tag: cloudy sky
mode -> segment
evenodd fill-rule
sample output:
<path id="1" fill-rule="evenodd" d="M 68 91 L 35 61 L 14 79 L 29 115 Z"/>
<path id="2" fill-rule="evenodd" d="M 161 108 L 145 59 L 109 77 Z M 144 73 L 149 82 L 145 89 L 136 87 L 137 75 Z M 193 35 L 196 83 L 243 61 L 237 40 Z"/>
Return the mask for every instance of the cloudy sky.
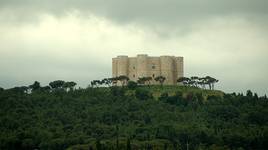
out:
<path id="1" fill-rule="evenodd" d="M 200 76 L 209 75 L 221 80 L 216 88 L 228 92 L 244 92 L 249 89 L 262 95 L 268 92 L 268 0 L 262 0 L 56 0 L 0 0 L 0 86 L 6 88 L 22 85 L 28 85 L 37 80 L 44 86 L 50 81 L 59 79 L 76 81 L 81 87 L 85 87 L 92 80 L 111 76 L 111 58 L 120 55 L 126 55 L 133 56 L 146 53 L 153 56 L 166 55 L 184 56 L 185 60 L 185 76 Z"/>

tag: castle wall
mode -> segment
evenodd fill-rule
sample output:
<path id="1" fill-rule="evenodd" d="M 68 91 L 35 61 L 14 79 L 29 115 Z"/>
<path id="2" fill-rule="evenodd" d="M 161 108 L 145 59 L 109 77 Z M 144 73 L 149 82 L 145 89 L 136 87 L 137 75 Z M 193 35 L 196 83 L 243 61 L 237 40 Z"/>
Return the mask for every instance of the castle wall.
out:
<path id="1" fill-rule="evenodd" d="M 177 74 L 177 78 L 185 76 L 184 75 L 184 66 L 183 57 L 176 57 L 176 62 Z"/>
<path id="2" fill-rule="evenodd" d="M 118 58 L 113 58 L 112 61 L 112 76 L 115 77 L 119 75 L 117 75 L 118 71 L 117 69 L 118 65 Z"/>
<path id="3" fill-rule="evenodd" d="M 174 66 L 174 62 L 172 57 L 166 56 L 160 56 L 161 71 L 161 75 L 165 77 L 166 77 L 166 79 L 165 83 L 169 85 L 175 84 L 174 83 L 174 71 L 176 68 Z"/>
<path id="4" fill-rule="evenodd" d="M 117 62 L 117 74 L 118 76 L 123 75 L 128 76 L 128 65 L 129 67 L 128 62 L 128 56 L 119 56 Z"/>
<path id="5" fill-rule="evenodd" d="M 159 57 L 150 57 L 148 61 L 147 68 L 148 72 L 148 76 L 152 77 L 153 78 L 154 78 L 161 75 L 161 68 L 160 61 Z M 151 82 L 154 84 L 158 83 L 154 80 Z"/>
<path id="6" fill-rule="evenodd" d="M 149 76 L 147 74 L 148 69 L 147 68 L 147 62 L 148 64 L 147 59 L 148 56 L 146 55 L 138 55 L 137 58 L 137 77 L 145 77 Z"/>
<path id="7" fill-rule="evenodd" d="M 137 58 L 132 57 L 130 58 L 129 59 L 128 74 L 129 79 L 133 81 L 136 81 L 137 79 Z"/>
<path id="8" fill-rule="evenodd" d="M 119 56 L 117 58 L 113 58 L 112 61 L 112 65 L 113 77 L 116 77 L 122 75 L 128 76 L 130 80 L 137 81 L 139 77 L 150 77 L 154 78 L 161 75 L 165 77 L 166 79 L 164 83 L 168 85 L 172 85 L 176 84 L 176 81 L 178 78 L 183 76 L 183 57 L 166 56 L 154 57 L 150 57 L 147 55 L 142 54 L 144 55 L 137 55 L 137 57 Z M 157 84 L 159 83 L 153 80 L 152 80 L 151 84 Z"/>

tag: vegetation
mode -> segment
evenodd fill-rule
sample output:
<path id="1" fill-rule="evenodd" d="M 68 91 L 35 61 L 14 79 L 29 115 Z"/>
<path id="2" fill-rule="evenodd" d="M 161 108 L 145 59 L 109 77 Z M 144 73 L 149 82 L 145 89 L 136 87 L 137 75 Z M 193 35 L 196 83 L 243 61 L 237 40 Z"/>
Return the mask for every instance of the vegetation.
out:
<path id="1" fill-rule="evenodd" d="M 155 81 L 159 82 L 161 85 L 162 87 L 163 85 L 163 84 L 166 79 L 165 77 L 161 76 L 157 76 L 155 79 Z"/>
<path id="2" fill-rule="evenodd" d="M 178 79 L 177 80 L 178 83 L 182 83 L 184 85 L 189 86 L 200 87 L 204 89 L 206 89 L 206 85 L 208 86 L 210 90 L 214 90 L 214 87 L 215 83 L 219 82 L 220 81 L 214 78 L 209 76 L 203 77 L 202 77 L 193 76 L 189 78 L 187 77 L 182 77 Z"/>
<path id="3" fill-rule="evenodd" d="M 260 97 L 255 93 L 247 90 L 246 95 L 239 93 L 226 94 L 220 91 L 201 89 L 196 86 L 202 86 L 198 77 L 186 79 L 196 82 L 194 83 L 185 80 L 185 86 L 163 86 L 153 85 L 149 87 L 140 85 L 132 81 L 127 82 L 127 78 L 123 77 L 116 79 L 113 78 L 91 82 L 91 86 L 85 89 L 75 89 L 76 82 L 67 82 L 59 80 L 49 83 L 50 86 L 46 86 L 42 87 L 38 81 L 29 86 L 16 87 L 9 89 L 0 88 L 0 149 L 20 150 L 38 149 L 101 150 L 108 149 L 121 150 L 142 149 L 146 150 L 159 149 L 169 150 L 178 149 L 201 150 L 205 149 L 218 150 L 228 149 L 241 150 L 264 150 L 268 148 L 268 100 L 266 96 Z M 112 86 L 108 86 L 117 80 L 126 86 L 122 87 Z M 211 90 L 215 81 L 210 80 Z M 107 87 L 102 87 L 99 85 L 107 85 Z"/>
<path id="4" fill-rule="evenodd" d="M 151 77 L 142 77 L 140 78 L 139 78 L 137 82 L 138 84 L 143 85 L 147 84 L 149 87 L 153 78 Z"/>

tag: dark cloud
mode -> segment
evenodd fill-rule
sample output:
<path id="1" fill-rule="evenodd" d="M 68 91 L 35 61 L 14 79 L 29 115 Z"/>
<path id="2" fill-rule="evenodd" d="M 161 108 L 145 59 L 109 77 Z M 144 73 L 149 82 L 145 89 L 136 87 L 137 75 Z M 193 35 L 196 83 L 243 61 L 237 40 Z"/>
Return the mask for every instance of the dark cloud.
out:
<path id="1" fill-rule="evenodd" d="M 185 57 L 185 75 L 211 75 L 220 79 L 219 89 L 230 92 L 234 91 L 239 92 L 244 91 L 249 88 L 262 94 L 267 93 L 268 82 L 267 75 L 268 36 L 268 0 L 0 0 L 0 85 L 6 88 L 18 85 L 26 85 L 38 80 L 45 84 L 52 80 L 60 79 L 77 81 L 79 85 L 86 86 L 90 80 L 111 76 L 111 58 L 123 54 L 133 56 L 139 53 L 147 53 L 154 56 L 163 55 L 181 55 Z"/>
<path id="2" fill-rule="evenodd" d="M 268 12 L 268 0 L 204 0 L 134 0 L 136 1 L 127 0 L 56 0 L 0 0 L 0 7 L 3 9 L 8 9 L 20 18 L 35 18 L 36 15 L 40 13 L 50 13 L 59 16 L 65 15 L 67 13 L 72 10 L 78 10 L 84 13 L 92 13 L 96 15 L 103 16 L 115 21 L 122 23 L 134 22 L 152 24 L 156 23 L 161 24 L 175 24 L 173 23 L 187 24 L 192 21 L 205 19 L 209 17 L 213 17 L 229 15 L 242 15 L 252 17 L 261 16 L 265 17 Z"/>

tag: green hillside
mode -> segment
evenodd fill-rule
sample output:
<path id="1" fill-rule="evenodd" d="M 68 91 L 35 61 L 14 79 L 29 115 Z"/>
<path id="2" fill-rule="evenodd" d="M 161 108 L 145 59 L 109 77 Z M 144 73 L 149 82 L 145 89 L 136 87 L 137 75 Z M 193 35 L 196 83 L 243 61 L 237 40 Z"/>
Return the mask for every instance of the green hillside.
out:
<path id="1" fill-rule="evenodd" d="M 212 90 L 208 90 L 195 87 L 178 86 L 174 86 L 170 85 L 171 86 L 166 85 L 163 87 L 162 87 L 158 85 L 150 85 L 152 86 L 147 86 L 141 87 L 149 90 L 156 99 L 157 99 L 164 93 L 168 93 L 169 96 L 173 96 L 174 95 L 179 91 L 183 93 L 183 97 L 186 98 L 187 94 L 191 92 L 196 94 L 201 93 L 205 99 L 206 100 L 208 96 L 216 96 L 223 97 L 224 93 L 222 91 Z"/>
<path id="2" fill-rule="evenodd" d="M 248 90 L 247 95 L 237 94 L 227 94 L 220 91 L 206 90 L 193 87 L 177 86 L 173 86 L 109 87 L 105 87 L 70 90 L 67 91 L 62 88 L 33 88 L 32 93 L 27 93 L 23 87 L 19 87 L 6 90 L 0 90 L 0 149 L 19 149 L 23 150 L 36 149 L 52 149 L 58 150 L 63 149 L 76 150 L 80 149 L 84 150 L 95 149 L 99 150 L 114 149 L 142 149 L 146 150 L 179 149 L 196 149 L 200 150 L 205 149 L 217 150 L 226 149 L 246 149 L 263 150 L 268 148 L 268 102 L 266 97 L 259 97 Z"/>

